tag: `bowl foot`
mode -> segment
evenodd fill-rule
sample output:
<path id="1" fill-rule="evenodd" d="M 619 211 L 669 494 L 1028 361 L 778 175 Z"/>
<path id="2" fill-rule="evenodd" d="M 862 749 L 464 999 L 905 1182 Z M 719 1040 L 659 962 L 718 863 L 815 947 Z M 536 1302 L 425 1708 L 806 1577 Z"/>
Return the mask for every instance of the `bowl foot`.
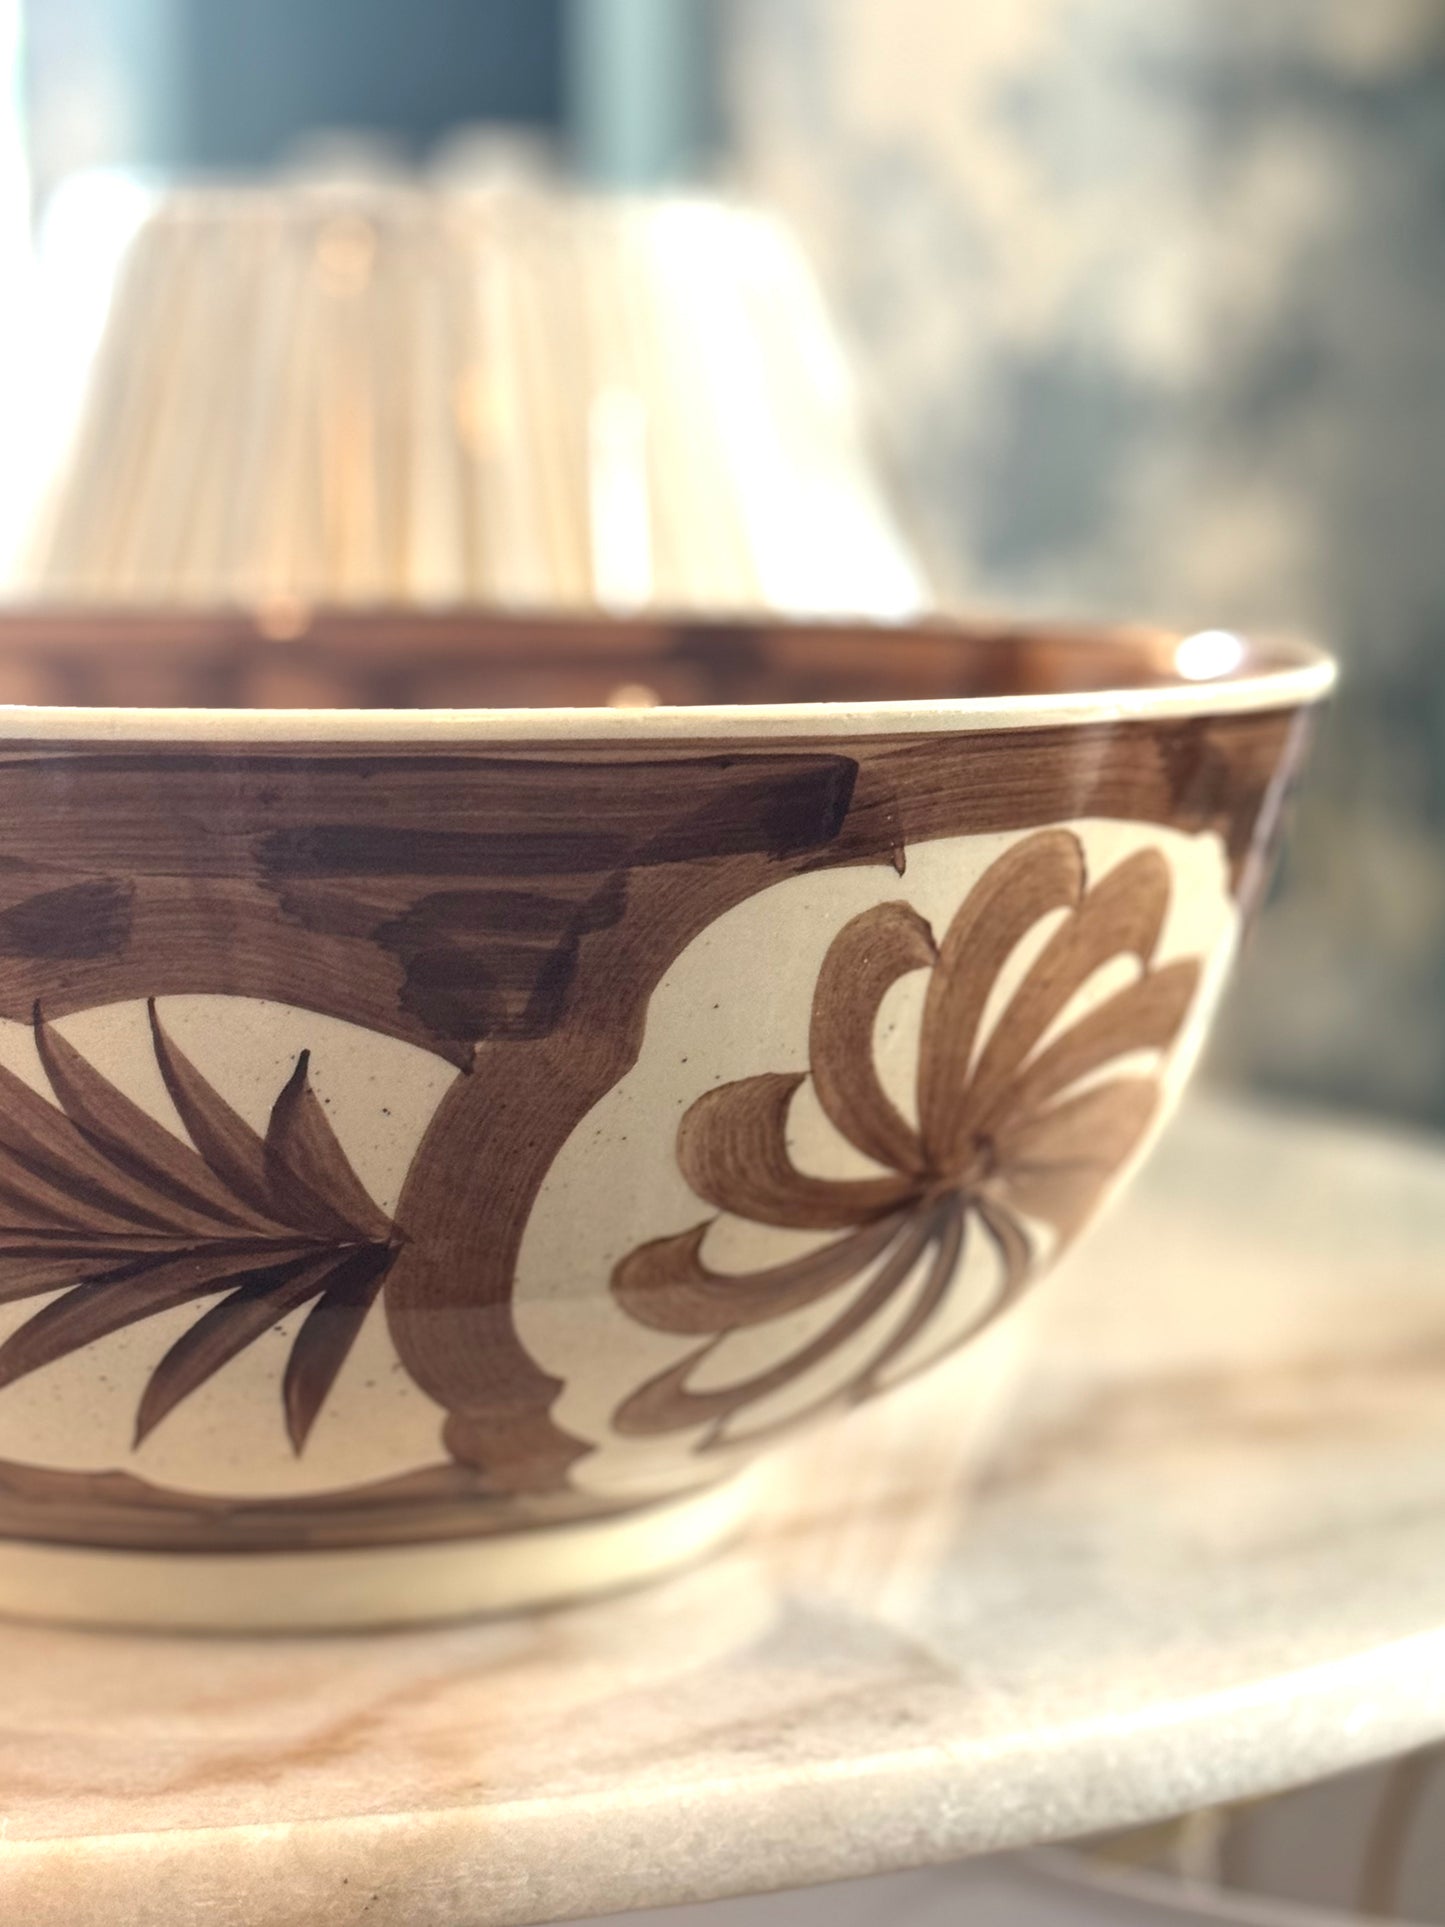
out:
<path id="1" fill-rule="evenodd" d="M 11 1541 L 0 1545 L 0 1615 L 90 1626 L 196 1632 L 282 1633 L 377 1628 L 558 1605 L 654 1579 L 701 1557 L 744 1525 L 756 1482 L 745 1474 L 687 1496 L 606 1518 L 467 1540 L 308 1552 L 203 1554 L 123 1551 Z"/>

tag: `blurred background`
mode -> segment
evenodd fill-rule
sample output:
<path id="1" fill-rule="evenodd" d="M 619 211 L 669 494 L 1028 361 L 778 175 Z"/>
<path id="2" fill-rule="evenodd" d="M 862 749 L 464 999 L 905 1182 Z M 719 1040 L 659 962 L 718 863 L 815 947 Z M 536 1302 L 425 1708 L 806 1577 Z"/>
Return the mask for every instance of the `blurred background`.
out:
<path id="1" fill-rule="evenodd" d="M 0 0 L 0 587 L 15 603 L 252 606 L 284 637 L 316 601 L 741 609 L 896 616 L 960 605 L 1310 632 L 1341 655 L 1345 679 L 1322 735 L 1269 912 L 1251 941 L 1211 1065 L 1216 1081 L 1439 1132 L 1445 1104 L 1445 3 L 1427 0 L 369 0 Z M 1440 1754 L 1246 1813 L 1199 1816 L 1119 1850 L 1125 1872 L 1192 1879 L 1192 1919 L 1257 1917 L 1204 1898 L 1201 1882 L 1324 1906 L 1441 1915 L 1445 1771 Z M 811 1902 L 832 1921 L 897 1911 L 1036 1922 L 1126 1917 L 1112 1887 L 1090 1912 L 992 1887 L 987 1865 L 966 1891 L 939 1874 Z M 794 1898 L 736 1907 L 737 1919 L 808 1918 Z"/>
<path id="2" fill-rule="evenodd" d="M 291 598 L 542 601 L 838 609 L 885 615 L 958 602 L 1311 631 L 1341 653 L 1346 681 L 1326 726 L 1271 912 L 1249 950 L 1214 1075 L 1419 1125 L 1445 1127 L 1445 16 L 1437 0 L 1011 0 L 1006 7 L 886 0 L 0 0 L 1 526 L 12 594 L 68 601 Z M 297 443 L 295 393 L 312 397 L 314 446 Z M 469 533 L 469 500 L 503 536 L 492 549 Z M 191 534 L 175 549 L 175 502 L 190 504 Z"/>

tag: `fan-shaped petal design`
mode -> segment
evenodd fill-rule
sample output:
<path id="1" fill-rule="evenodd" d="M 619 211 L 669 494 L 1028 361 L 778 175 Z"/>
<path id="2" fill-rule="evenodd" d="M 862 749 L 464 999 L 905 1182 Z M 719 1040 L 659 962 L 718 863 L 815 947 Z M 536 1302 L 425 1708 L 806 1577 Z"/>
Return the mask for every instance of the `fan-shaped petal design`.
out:
<path id="1" fill-rule="evenodd" d="M 750 1077 L 704 1094 L 685 1115 L 677 1139 L 678 1164 L 692 1189 L 719 1211 L 760 1225 L 840 1234 L 805 1254 L 741 1275 L 715 1271 L 704 1258 L 709 1222 L 635 1249 L 613 1271 L 616 1300 L 642 1324 L 704 1340 L 625 1400 L 613 1423 L 626 1436 L 698 1428 L 702 1449 L 727 1440 L 729 1421 L 809 1372 L 871 1327 L 879 1334 L 833 1401 L 868 1396 L 914 1366 L 949 1297 L 975 1223 L 996 1272 L 992 1293 L 948 1344 L 963 1344 L 1023 1291 L 1044 1261 L 1072 1240 L 1145 1138 L 1159 1108 L 1158 1074 L 1134 1074 L 1141 1053 L 1161 1062 L 1178 1037 L 1198 992 L 1202 966 L 1194 957 L 1155 963 L 1170 907 L 1171 870 L 1159 850 L 1141 849 L 1090 884 L 1083 846 L 1069 830 L 1049 830 L 1021 839 L 992 864 L 959 906 L 941 940 L 908 903 L 884 903 L 852 919 L 832 942 L 818 974 L 809 1029 L 809 1074 L 821 1109 L 842 1138 L 880 1168 L 879 1176 L 835 1180 L 799 1170 L 788 1149 L 788 1109 L 806 1077 L 784 1072 Z M 919 1036 L 916 1124 L 904 1116 L 884 1087 L 876 1059 L 878 1013 L 890 986 L 912 971 L 929 972 Z M 731 1383 L 694 1387 L 694 1373 L 728 1338 L 838 1295 L 838 1316 L 771 1364 Z M 1046 918 L 1056 920 L 992 1020 L 1000 978 L 1020 945 Z M 1132 982 L 1090 1002 L 1089 982 L 1122 959 L 1137 970 Z M 903 1293 L 909 1301 L 901 1316 L 883 1314 Z M 1129 1058 L 1130 1075 L 1106 1075 Z"/>

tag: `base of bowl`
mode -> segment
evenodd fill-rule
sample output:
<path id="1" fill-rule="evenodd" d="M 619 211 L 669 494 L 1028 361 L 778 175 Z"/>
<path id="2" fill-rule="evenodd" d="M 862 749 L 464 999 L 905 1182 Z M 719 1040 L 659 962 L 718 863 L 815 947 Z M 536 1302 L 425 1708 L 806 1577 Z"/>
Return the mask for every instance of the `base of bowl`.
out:
<path id="1" fill-rule="evenodd" d="M 482 1538 L 370 1548 L 277 1553 L 152 1553 L 10 1541 L 0 1544 L 0 1615 L 100 1627 L 212 1633 L 277 1633 L 380 1628 L 558 1605 L 655 1579 L 700 1558 L 742 1527 L 751 1509 L 756 1480 L 746 1473 L 697 1493 L 612 1517 Z"/>

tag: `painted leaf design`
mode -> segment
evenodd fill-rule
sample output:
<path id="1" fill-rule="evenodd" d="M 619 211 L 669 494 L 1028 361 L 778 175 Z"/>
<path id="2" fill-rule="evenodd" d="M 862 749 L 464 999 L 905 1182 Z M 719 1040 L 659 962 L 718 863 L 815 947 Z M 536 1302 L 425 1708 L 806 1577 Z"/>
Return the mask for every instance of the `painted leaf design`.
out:
<path id="1" fill-rule="evenodd" d="M 918 1365 L 972 1241 L 993 1257 L 993 1291 L 944 1342 L 953 1348 L 977 1333 L 1024 1291 L 1046 1252 L 1072 1241 L 1148 1132 L 1161 1096 L 1156 1075 L 1107 1075 L 1114 1063 L 1171 1049 L 1196 999 L 1202 968 L 1195 958 L 1155 964 L 1170 902 L 1171 870 L 1159 850 L 1139 850 L 1091 884 L 1082 843 L 1066 829 L 1023 837 L 992 864 L 961 903 L 940 941 L 911 905 L 885 902 L 851 919 L 830 945 L 815 988 L 808 1040 L 809 1072 L 755 1075 L 704 1094 L 684 1116 L 677 1138 L 678 1163 L 692 1190 L 718 1210 L 758 1224 L 834 1234 L 824 1244 L 780 1264 L 739 1275 L 716 1272 L 703 1255 L 712 1220 L 636 1249 L 614 1268 L 613 1295 L 640 1324 L 702 1341 L 628 1397 L 613 1418 L 620 1434 L 643 1435 L 699 1428 L 701 1450 L 727 1441 L 729 1422 L 851 1345 L 855 1347 L 846 1382 L 805 1409 L 865 1397 Z M 875 1028 L 890 986 L 912 971 L 927 971 L 916 1078 L 916 1126 L 888 1095 L 877 1068 Z M 836 1298 L 836 1314 L 804 1342 L 734 1382 L 694 1387 L 694 1374 L 728 1337 Z M 789 1147 L 789 1107 L 808 1078 L 830 1123 L 880 1174 L 837 1181 L 797 1168 Z M 1136 968 L 1132 981 L 1067 1022 L 1072 1002 L 1095 974 L 1122 957 Z M 993 1020 L 998 979 L 1025 936 L 1063 912 Z"/>
<path id="2" fill-rule="evenodd" d="M 169 1349 L 150 1376 L 136 1413 L 135 1441 L 138 1445 L 178 1404 L 283 1317 L 312 1299 L 341 1261 L 329 1254 L 285 1261 L 266 1270 L 248 1274 L 244 1282 L 204 1313 Z"/>
<path id="3" fill-rule="evenodd" d="M 398 1237 L 353 1170 L 309 1081 L 309 1053 L 303 1051 L 276 1101 L 263 1138 L 233 1109 L 168 1036 L 152 1001 L 149 1014 L 155 1062 L 191 1142 L 166 1129 L 110 1082 L 36 1011 L 34 1025 L 38 1055 L 57 1102 L 52 1105 L 7 1069 L 0 1069 L 0 1303 L 56 1293 L 0 1343 L 0 1388 L 137 1322 L 195 1301 L 214 1300 L 158 1362 L 142 1393 L 136 1415 L 137 1444 L 194 1391 L 287 1315 L 311 1306 L 292 1343 L 279 1399 L 293 1449 L 301 1451 L 392 1263 Z"/>
<path id="4" fill-rule="evenodd" d="M 282 1383 L 288 1433 L 299 1453 L 357 1336 L 391 1258 L 385 1247 L 363 1246 L 347 1255 L 327 1278 L 326 1287 L 316 1299 L 293 1343 Z"/>

